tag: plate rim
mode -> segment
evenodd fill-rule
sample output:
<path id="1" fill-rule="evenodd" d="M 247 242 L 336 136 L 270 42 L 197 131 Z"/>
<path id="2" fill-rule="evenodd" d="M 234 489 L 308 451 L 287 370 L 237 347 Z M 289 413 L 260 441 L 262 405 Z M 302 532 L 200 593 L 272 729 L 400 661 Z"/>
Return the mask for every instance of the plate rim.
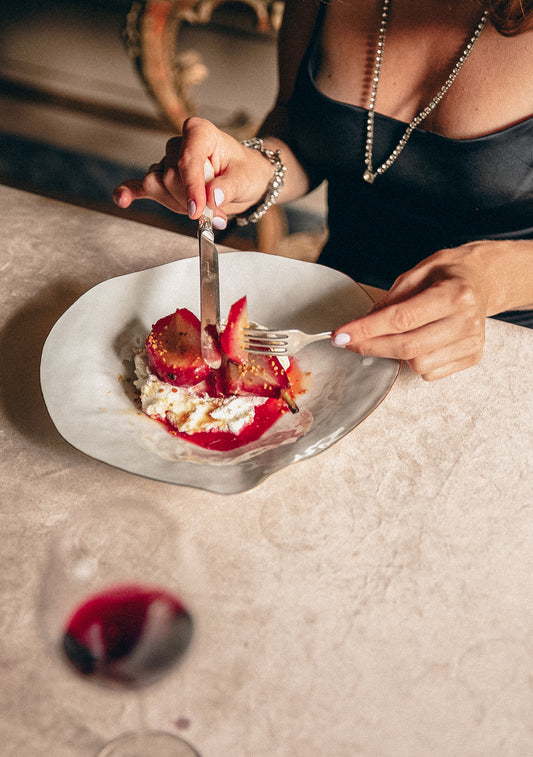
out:
<path id="1" fill-rule="evenodd" d="M 249 466 L 242 463 L 219 465 L 204 461 L 201 465 L 207 465 L 221 473 L 223 469 L 239 470 L 239 474 L 246 473 L 243 481 L 241 475 L 234 476 L 233 484 L 222 479 L 229 477 L 220 475 L 220 485 L 210 482 L 172 479 L 168 476 L 162 477 L 157 472 L 151 475 L 145 471 L 136 470 L 127 464 L 109 460 L 90 452 L 79 442 L 74 441 L 61 425 L 54 410 L 50 408 L 51 401 L 47 389 L 47 363 L 49 350 L 55 337 L 77 308 L 83 307 L 83 301 L 97 290 L 103 291 L 103 287 L 111 284 L 115 286 L 122 280 L 150 274 L 155 275 L 171 268 L 191 265 L 191 261 L 197 260 L 197 256 L 188 256 L 177 260 L 160 264 L 110 277 L 99 282 L 89 288 L 73 303 L 64 312 L 56 321 L 47 336 L 41 352 L 40 379 L 42 397 L 50 418 L 57 431 L 66 442 L 86 456 L 121 470 L 146 478 L 166 483 L 200 489 L 221 494 L 237 494 L 253 488 L 279 470 L 301 460 L 313 457 L 343 438 L 373 413 L 387 397 L 397 380 L 401 366 L 401 361 L 385 359 L 396 366 L 392 376 L 387 382 L 387 388 L 379 397 L 354 424 L 340 430 L 333 441 L 303 456 L 272 464 L 266 467 L 259 465 Z M 374 300 L 362 285 L 352 279 L 344 273 L 318 263 L 273 255 L 256 251 L 239 251 L 229 250 L 220 252 L 221 272 L 231 259 L 237 260 L 243 258 L 250 260 L 260 257 L 272 262 L 276 259 L 281 266 L 285 265 L 319 268 L 358 291 L 371 304 Z M 199 467 L 197 462 L 175 460 L 184 464 Z"/>

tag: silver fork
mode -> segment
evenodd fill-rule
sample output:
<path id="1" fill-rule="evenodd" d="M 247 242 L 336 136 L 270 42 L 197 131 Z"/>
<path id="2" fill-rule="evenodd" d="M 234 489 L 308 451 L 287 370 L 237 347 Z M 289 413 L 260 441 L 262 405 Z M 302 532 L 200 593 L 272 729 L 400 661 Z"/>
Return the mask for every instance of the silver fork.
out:
<path id="1" fill-rule="evenodd" d="M 254 354 L 261 354 L 277 356 L 293 355 L 306 346 L 314 342 L 331 338 L 332 333 L 331 331 L 314 334 L 308 334 L 299 330 L 294 329 L 278 330 L 273 330 L 257 328 L 244 328 L 244 347 L 247 352 Z"/>

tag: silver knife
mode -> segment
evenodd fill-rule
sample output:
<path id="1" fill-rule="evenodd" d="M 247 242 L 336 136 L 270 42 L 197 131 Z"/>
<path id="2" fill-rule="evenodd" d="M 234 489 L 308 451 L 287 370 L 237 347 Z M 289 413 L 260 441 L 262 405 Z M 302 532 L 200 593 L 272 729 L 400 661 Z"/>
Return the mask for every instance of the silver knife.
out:
<path id="1" fill-rule="evenodd" d="M 215 245 L 212 221 L 213 217 L 213 210 L 207 206 L 199 220 L 198 234 L 199 244 L 200 274 L 201 328 L 201 354 L 206 363 L 213 368 L 219 368 L 221 363 L 221 355 L 212 332 L 218 333 L 220 320 L 219 287 L 218 253 Z M 204 166 L 204 176 L 206 183 L 215 177 L 211 162 L 207 160 Z"/>

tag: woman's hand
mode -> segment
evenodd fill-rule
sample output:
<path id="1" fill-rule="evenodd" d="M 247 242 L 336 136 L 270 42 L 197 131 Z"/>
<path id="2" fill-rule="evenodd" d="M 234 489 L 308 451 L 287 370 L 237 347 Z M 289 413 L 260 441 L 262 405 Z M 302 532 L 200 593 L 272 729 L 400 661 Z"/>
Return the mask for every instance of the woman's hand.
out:
<path id="1" fill-rule="evenodd" d="M 151 199 L 178 213 L 187 215 L 192 219 L 199 219 L 207 203 L 214 210 L 213 226 L 220 229 L 225 227 L 228 215 L 242 212 L 260 200 L 265 193 L 272 176 L 272 166 L 256 151 L 243 146 L 235 139 L 204 119 L 192 117 L 184 123 L 182 136 L 173 138 L 167 141 L 165 157 L 149 171 L 143 179 L 128 180 L 114 190 L 113 199 L 120 208 L 128 208 L 135 199 Z M 212 162 L 216 177 L 206 187 L 204 177 L 204 163 L 208 159 Z"/>
<path id="2" fill-rule="evenodd" d="M 406 361 L 415 373 L 419 374 L 426 380 L 438 379 L 476 364 L 482 358 L 485 336 L 485 318 L 517 304 L 526 304 L 527 299 L 517 303 L 508 294 L 506 302 L 504 293 L 512 288 L 513 276 L 524 278 L 525 266 L 529 266 L 529 280 L 531 276 L 532 243 L 483 241 L 468 244 L 458 248 L 439 251 L 399 277 L 381 301 L 377 303 L 368 315 L 338 328 L 334 334 L 334 343 L 364 355 L 395 358 Z M 523 297 L 531 296 L 531 280 L 524 292 Z"/>

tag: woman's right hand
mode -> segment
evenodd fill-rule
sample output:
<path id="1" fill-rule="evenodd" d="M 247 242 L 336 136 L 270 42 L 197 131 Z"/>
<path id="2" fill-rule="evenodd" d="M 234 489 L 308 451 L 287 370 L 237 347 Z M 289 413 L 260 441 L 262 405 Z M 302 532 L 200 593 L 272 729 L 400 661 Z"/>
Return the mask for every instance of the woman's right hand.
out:
<path id="1" fill-rule="evenodd" d="M 199 219 L 207 203 L 214 211 L 213 225 L 217 228 L 225 228 L 228 215 L 241 213 L 260 200 L 265 193 L 272 176 L 272 167 L 258 151 L 249 149 L 205 119 L 191 116 L 184 124 L 182 136 L 173 138 L 167 141 L 165 157 L 141 179 L 127 180 L 114 190 L 113 200 L 122 209 L 128 208 L 134 200 L 151 199 L 178 213 L 187 215 L 192 219 Z M 208 158 L 214 167 L 215 178 L 206 186 L 204 176 L 204 164 Z"/>

